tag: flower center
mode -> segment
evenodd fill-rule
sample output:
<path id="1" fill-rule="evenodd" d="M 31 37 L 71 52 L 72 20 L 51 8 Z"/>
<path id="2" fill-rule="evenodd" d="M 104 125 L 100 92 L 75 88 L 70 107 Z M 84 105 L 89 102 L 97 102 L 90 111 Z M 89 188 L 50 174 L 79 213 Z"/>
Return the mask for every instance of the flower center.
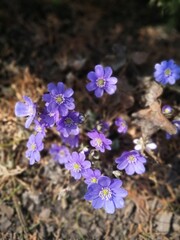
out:
<path id="1" fill-rule="evenodd" d="M 97 178 L 93 177 L 91 179 L 92 184 L 93 183 L 97 183 Z"/>
<path id="2" fill-rule="evenodd" d="M 73 120 L 72 119 L 67 117 L 64 121 L 65 125 L 69 127 L 69 126 L 73 125 Z"/>
<path id="3" fill-rule="evenodd" d="M 75 172 L 79 172 L 81 170 L 81 166 L 77 163 L 76 162 L 73 166 Z"/>
<path id="4" fill-rule="evenodd" d="M 64 96 L 60 94 L 61 95 L 57 95 L 55 98 L 56 103 L 58 104 L 62 104 L 64 101 Z"/>
<path id="5" fill-rule="evenodd" d="M 171 69 L 167 68 L 164 72 L 165 76 L 170 76 L 171 74 Z"/>
<path id="6" fill-rule="evenodd" d="M 49 115 L 48 113 L 49 117 L 53 117 L 54 115 L 54 113 L 49 113 Z"/>
<path id="7" fill-rule="evenodd" d="M 171 113 L 171 109 L 169 108 L 167 108 L 163 111 L 168 114 L 169 113 Z"/>
<path id="8" fill-rule="evenodd" d="M 65 156 L 65 154 L 64 150 L 60 150 L 59 154 L 61 157 Z"/>
<path id="9" fill-rule="evenodd" d="M 95 140 L 96 144 L 98 147 L 102 146 L 102 140 L 100 138 L 96 138 Z"/>
<path id="10" fill-rule="evenodd" d="M 42 132 L 42 127 L 40 126 L 39 125 L 36 129 L 37 132 Z"/>
<path id="11" fill-rule="evenodd" d="M 101 78 L 99 79 L 97 79 L 96 83 L 98 87 L 102 88 L 103 87 L 105 86 L 105 80 Z"/>
<path id="12" fill-rule="evenodd" d="M 109 189 L 111 188 L 102 188 L 102 189 L 99 193 L 99 197 L 103 200 L 109 200 L 111 198 L 112 194 L 111 190 Z"/>
<path id="13" fill-rule="evenodd" d="M 33 106 L 29 106 L 29 115 L 33 115 L 34 111 Z"/>
<path id="14" fill-rule="evenodd" d="M 134 155 L 130 155 L 128 158 L 128 162 L 131 163 L 137 162 L 136 161 L 136 157 Z"/>
<path id="15" fill-rule="evenodd" d="M 124 129 L 124 128 L 128 127 L 127 126 L 125 122 L 121 122 L 120 125 L 120 127 Z"/>
<path id="16" fill-rule="evenodd" d="M 33 143 L 31 146 L 31 150 L 34 151 L 36 148 L 36 144 Z"/>

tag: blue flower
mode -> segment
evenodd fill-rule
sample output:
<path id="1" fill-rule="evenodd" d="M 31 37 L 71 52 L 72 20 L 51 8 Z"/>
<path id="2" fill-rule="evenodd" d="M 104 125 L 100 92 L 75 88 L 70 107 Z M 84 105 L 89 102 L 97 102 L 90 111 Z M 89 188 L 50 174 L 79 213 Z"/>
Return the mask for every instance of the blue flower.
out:
<path id="1" fill-rule="evenodd" d="M 55 112 L 57 109 L 62 117 L 67 115 L 69 110 L 73 110 L 75 107 L 74 100 L 71 96 L 75 93 L 74 92 L 71 88 L 65 89 L 65 85 L 61 82 L 60 82 L 56 85 L 52 83 L 48 84 L 48 88 L 49 94 L 45 94 L 43 95 L 43 99 L 46 103 L 47 108 L 48 112 Z"/>
<path id="2" fill-rule="evenodd" d="M 82 153 L 73 152 L 70 158 L 69 159 L 68 163 L 65 164 L 65 168 L 71 171 L 71 175 L 77 180 L 81 178 L 83 173 L 88 169 L 91 167 L 91 162 L 86 160 L 85 158 L 85 154 L 81 152 Z"/>
<path id="3" fill-rule="evenodd" d="M 110 67 L 105 67 L 104 69 L 102 65 L 96 65 L 95 67 L 95 71 L 92 71 L 88 73 L 87 77 L 91 82 L 86 85 L 87 90 L 90 91 L 94 91 L 95 89 L 95 96 L 99 98 L 103 96 L 105 90 L 110 95 L 114 94 L 117 88 L 116 84 L 117 82 L 117 78 L 115 77 L 111 77 L 112 73 L 112 68 Z"/>
<path id="4" fill-rule="evenodd" d="M 88 188 L 84 198 L 86 199 L 84 200 L 92 201 L 92 204 L 93 208 L 97 209 L 104 208 L 107 213 L 112 214 L 115 212 L 115 208 L 123 208 L 124 206 L 124 202 L 123 198 L 127 196 L 128 193 L 125 189 L 121 188 L 122 182 L 121 180 L 115 179 L 110 179 L 109 177 L 103 176 L 99 178 L 98 183 L 91 184 Z"/>
<path id="5" fill-rule="evenodd" d="M 28 150 L 26 152 L 26 156 L 29 160 L 30 161 L 30 165 L 32 165 L 36 162 L 39 162 L 40 160 L 40 151 L 43 150 L 44 146 L 43 142 L 41 141 L 43 140 L 42 135 L 38 133 L 37 135 L 32 134 L 29 138 L 28 142 L 27 143 Z"/>
<path id="6" fill-rule="evenodd" d="M 52 127 L 59 121 L 59 114 L 58 110 L 57 110 L 53 112 L 48 112 L 46 108 L 47 107 L 45 107 L 40 115 L 40 120 L 39 120 L 41 124 L 44 124 L 47 128 Z"/>
<path id="7" fill-rule="evenodd" d="M 67 116 L 61 118 L 59 122 L 57 124 L 57 130 L 65 137 L 69 137 L 69 135 L 78 135 L 79 133 L 79 129 L 78 125 L 80 122 L 79 117 L 79 113 L 77 112 L 69 112 Z"/>
<path id="8" fill-rule="evenodd" d="M 104 134 L 103 133 L 99 133 L 99 132 L 95 130 L 87 133 L 88 137 L 89 137 L 93 140 L 90 141 L 91 146 L 95 147 L 97 151 L 98 149 L 101 152 L 105 152 L 105 149 L 111 150 L 110 144 L 111 146 L 112 142 L 110 139 L 106 138 Z"/>
<path id="9" fill-rule="evenodd" d="M 49 152 L 53 159 L 61 164 L 63 164 L 67 163 L 70 157 L 70 153 L 67 147 L 63 146 L 60 146 L 56 144 L 52 144 L 50 149 Z"/>
<path id="10" fill-rule="evenodd" d="M 46 131 L 45 124 L 41 124 L 38 120 L 34 120 L 35 126 L 34 128 L 36 132 L 42 135 L 42 138 L 44 138 L 46 134 Z"/>
<path id="11" fill-rule="evenodd" d="M 36 115 L 36 105 L 32 102 L 31 98 L 30 98 L 26 96 L 24 96 L 25 103 L 21 102 L 17 102 L 15 106 L 15 115 L 18 117 L 28 117 L 26 121 L 25 126 L 26 128 L 30 128 L 29 127 L 34 119 Z"/>
<path id="12" fill-rule="evenodd" d="M 123 152 L 121 156 L 115 160 L 118 165 L 117 166 L 118 169 L 121 170 L 125 169 L 127 175 L 132 175 L 136 172 L 137 174 L 141 174 L 145 172 L 144 162 L 145 163 L 146 163 L 146 159 L 137 151 L 135 150 L 131 150 L 133 151 L 127 151 Z"/>
<path id="13" fill-rule="evenodd" d="M 84 183 L 85 182 L 89 187 L 90 184 L 97 183 L 99 178 L 103 175 L 101 173 L 98 169 L 92 170 L 93 169 L 88 169 L 84 172 L 83 176 L 85 179 Z"/>
<path id="14" fill-rule="evenodd" d="M 171 117 L 173 113 L 173 108 L 172 107 L 168 105 L 164 105 L 162 108 L 162 113 L 167 117 Z"/>
<path id="15" fill-rule="evenodd" d="M 116 118 L 115 123 L 115 125 L 119 128 L 116 130 L 120 133 L 125 134 L 127 132 L 128 128 L 126 121 L 119 117 L 120 118 Z"/>
<path id="16" fill-rule="evenodd" d="M 178 80 L 180 77 L 180 68 L 179 66 L 175 64 L 174 60 L 171 60 L 167 61 L 163 61 L 159 64 L 160 63 L 155 64 L 155 68 L 154 77 L 156 81 L 164 85 L 168 83 L 172 85 L 173 84 L 175 84 L 176 80 Z"/>
<path id="17" fill-rule="evenodd" d="M 62 142 L 65 144 L 67 144 L 72 148 L 77 148 L 79 145 L 79 135 L 70 135 L 67 137 L 63 137 L 65 136 L 61 135 Z"/>
<path id="18" fill-rule="evenodd" d="M 172 138 L 170 137 L 177 136 L 180 134 L 180 120 L 173 120 L 172 123 L 176 128 L 177 129 L 176 134 L 172 135 L 171 135 L 168 133 L 166 133 L 166 139 L 168 140 Z"/>
<path id="19" fill-rule="evenodd" d="M 109 123 L 102 120 L 101 119 L 98 123 L 97 121 L 96 130 L 104 133 L 108 132 L 109 128 L 110 128 Z"/>

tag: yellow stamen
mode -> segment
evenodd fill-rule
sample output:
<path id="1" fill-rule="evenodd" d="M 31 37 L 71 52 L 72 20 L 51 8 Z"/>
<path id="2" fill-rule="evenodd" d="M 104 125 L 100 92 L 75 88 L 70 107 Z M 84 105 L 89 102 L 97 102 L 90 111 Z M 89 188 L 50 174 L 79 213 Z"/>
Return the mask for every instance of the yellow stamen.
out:
<path id="1" fill-rule="evenodd" d="M 169 68 L 164 71 L 164 72 L 166 76 L 169 76 L 171 74 L 171 70 Z"/>

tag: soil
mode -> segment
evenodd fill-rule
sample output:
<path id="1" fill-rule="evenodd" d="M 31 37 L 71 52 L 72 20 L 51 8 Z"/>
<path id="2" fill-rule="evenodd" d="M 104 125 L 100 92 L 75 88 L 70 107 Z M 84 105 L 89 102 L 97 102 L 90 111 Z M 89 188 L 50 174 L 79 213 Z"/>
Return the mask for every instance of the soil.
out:
<path id="1" fill-rule="evenodd" d="M 160 123 L 153 124 L 153 133 L 145 131 L 141 120 L 133 114 L 150 106 L 145 98 L 154 81 L 153 77 L 154 65 L 162 60 L 173 59 L 180 65 L 180 33 L 175 29 L 168 29 L 166 23 L 166 17 L 161 15 L 161 10 L 155 6 L 150 6 L 148 1 L 143 1 L 93 0 L 88 1 L 54 0 L 29 1 L 21 0 L 0 0 L 0 7 L 0 176 L 0 239 L 15 240 L 23 239 L 38 240 L 68 239 L 75 240 L 83 239 L 92 240 L 102 239 L 109 240 L 178 240 L 180 235 L 180 195 L 179 162 L 180 158 L 179 141 L 177 136 L 168 141 L 165 137 L 165 133 L 168 129 L 159 129 Z M 104 174 L 114 178 L 113 173 L 116 168 L 114 159 L 125 150 L 131 150 L 133 146 L 132 140 L 144 134 L 151 135 L 158 146 L 157 152 L 148 154 L 147 170 L 145 174 L 129 176 L 122 172 L 120 177 L 123 181 L 123 187 L 127 189 L 129 193 L 125 201 L 125 207 L 116 211 L 113 215 L 107 215 L 103 209 L 94 210 L 89 202 L 84 201 L 86 186 L 82 181 L 74 181 L 66 169 L 52 160 L 48 152 L 51 143 L 60 141 L 57 133 L 53 130 L 49 131 L 46 140 L 40 163 L 30 166 L 24 154 L 27 140 L 32 131 L 24 128 L 24 120 L 15 117 L 14 112 L 15 103 L 22 100 L 24 94 L 30 97 L 36 102 L 40 102 L 42 95 L 46 91 L 48 83 L 62 81 L 69 87 L 73 87 L 75 93 L 76 107 L 85 117 L 99 120 L 103 118 L 110 123 L 119 115 L 128 121 L 129 129 L 128 134 L 124 136 L 118 135 L 114 127 L 111 127 L 110 137 L 113 141 L 113 150 L 101 156 L 101 160 L 96 160 L 95 165 L 99 166 Z M 106 96 L 101 100 L 95 98 L 93 94 L 86 91 L 87 73 L 92 70 L 97 63 L 112 67 L 115 75 L 119 80 L 117 93 L 113 96 Z M 159 99 L 162 105 L 169 104 L 174 108 L 173 118 L 179 118 L 180 86 L 178 82 L 176 85 L 165 87 L 161 96 L 155 96 L 155 100 Z M 80 141 L 87 143 L 87 138 L 82 134 Z"/>

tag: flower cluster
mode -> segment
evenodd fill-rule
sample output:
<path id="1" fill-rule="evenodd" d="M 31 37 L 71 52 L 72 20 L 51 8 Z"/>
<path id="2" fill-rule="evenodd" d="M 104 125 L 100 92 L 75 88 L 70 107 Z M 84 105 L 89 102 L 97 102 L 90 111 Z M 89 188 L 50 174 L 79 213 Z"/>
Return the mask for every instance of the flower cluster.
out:
<path id="1" fill-rule="evenodd" d="M 61 81 L 56 85 L 53 83 L 48 84 L 48 93 L 44 94 L 42 98 L 45 104 L 43 109 L 37 108 L 38 106 L 28 97 L 24 95 L 24 102 L 17 102 L 15 106 L 15 115 L 18 117 L 27 117 L 25 125 L 26 129 L 30 127 L 31 123 L 34 123 L 34 127 L 35 133 L 31 135 L 28 141 L 27 146 L 26 156 L 29 160 L 31 165 L 40 160 L 40 151 L 42 151 L 44 147 L 42 142 L 46 135 L 46 130 L 55 126 L 60 135 L 63 143 L 71 146 L 72 147 L 78 147 L 79 143 L 79 126 L 82 122 L 82 115 L 74 110 L 75 108 L 74 98 L 71 96 L 75 93 L 71 88 L 67 88 Z M 66 163 L 66 159 L 68 156 L 68 150 L 65 146 L 61 146 L 62 149 L 58 149 L 58 147 L 53 144 L 50 151 L 54 159 L 60 163 Z M 63 158 L 58 155 L 63 148 L 65 154 Z"/>
<path id="2" fill-rule="evenodd" d="M 83 179 L 87 187 L 87 191 L 84 197 L 86 201 L 91 201 L 93 208 L 97 209 L 104 208 L 106 212 L 112 214 L 116 208 L 124 208 L 124 199 L 128 193 L 122 186 L 122 180 L 106 176 L 98 169 L 94 167 L 95 153 L 98 154 L 98 159 L 109 150 L 113 149 L 113 140 L 110 133 L 112 122 L 116 126 L 117 132 L 123 135 L 128 132 L 128 126 L 125 120 L 119 117 L 109 122 L 103 119 L 98 120 L 93 128 L 88 126 L 80 127 L 86 122 L 84 116 L 75 110 L 75 101 L 73 97 L 74 92 L 71 88 L 67 88 L 64 83 L 58 82 L 57 84 L 51 83 L 47 84 L 48 92 L 43 95 L 42 99 L 45 105 L 41 108 L 28 97 L 24 95 L 24 102 L 17 102 L 15 106 L 15 115 L 18 117 L 26 117 L 25 127 L 29 128 L 31 124 L 34 124 L 34 133 L 30 135 L 27 144 L 26 156 L 29 160 L 30 166 L 40 161 L 40 153 L 44 147 L 43 141 L 46 136 L 47 129 L 51 128 L 55 129 L 60 138 L 60 144 L 53 143 L 50 148 L 49 153 L 51 157 L 56 163 L 63 164 L 75 180 Z M 145 173 L 145 165 L 147 162 L 145 153 L 156 149 L 157 145 L 150 141 L 144 141 L 143 138 L 132 140 L 135 144 L 134 150 L 122 152 L 120 156 L 115 159 L 114 164 L 117 163 L 117 169 L 121 171 L 125 170 L 126 175 L 141 174 Z M 91 81 L 86 85 L 87 91 L 95 91 L 95 96 L 99 98 L 103 96 L 104 92 L 110 95 L 114 94 L 117 88 L 118 79 L 112 76 L 112 68 L 100 65 L 96 65 L 94 71 L 89 72 L 87 78 Z M 156 81 L 164 85 L 168 83 L 173 84 L 179 79 L 180 73 L 179 66 L 177 66 L 173 60 L 168 60 L 155 65 L 155 71 L 154 76 Z M 171 114 L 172 110 L 171 106 L 165 105 L 162 109 L 163 115 Z M 180 131 L 180 120 L 175 120 L 171 122 L 177 127 L 177 135 Z M 172 138 L 168 134 L 166 138 Z"/>

